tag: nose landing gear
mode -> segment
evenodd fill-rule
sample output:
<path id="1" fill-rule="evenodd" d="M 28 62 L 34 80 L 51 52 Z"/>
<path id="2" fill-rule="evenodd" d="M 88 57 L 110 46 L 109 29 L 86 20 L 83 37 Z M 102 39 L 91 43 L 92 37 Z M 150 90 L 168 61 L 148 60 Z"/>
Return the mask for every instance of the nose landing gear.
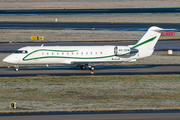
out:
<path id="1" fill-rule="evenodd" d="M 18 71 L 19 68 L 18 65 L 15 65 L 15 71 Z"/>

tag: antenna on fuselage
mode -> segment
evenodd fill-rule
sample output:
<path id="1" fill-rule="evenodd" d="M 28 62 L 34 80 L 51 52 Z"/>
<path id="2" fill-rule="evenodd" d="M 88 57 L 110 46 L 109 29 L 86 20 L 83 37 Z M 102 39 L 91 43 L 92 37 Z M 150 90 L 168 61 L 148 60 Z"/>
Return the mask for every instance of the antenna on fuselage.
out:
<path id="1" fill-rule="evenodd" d="M 45 45 L 43 44 L 40 46 L 43 47 Z"/>

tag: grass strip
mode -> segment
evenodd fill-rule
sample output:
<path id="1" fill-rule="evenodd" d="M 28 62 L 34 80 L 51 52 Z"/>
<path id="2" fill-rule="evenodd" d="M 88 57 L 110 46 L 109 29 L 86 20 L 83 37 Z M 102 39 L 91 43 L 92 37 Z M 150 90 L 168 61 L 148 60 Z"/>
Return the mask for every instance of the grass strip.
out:
<path id="1" fill-rule="evenodd" d="M 180 107 L 180 75 L 122 75 L 120 76 L 117 75 L 113 76 L 74 76 L 66 77 L 68 76 L 41 77 L 2 77 L 0 79 L 0 112 L 17 111 L 76 111 L 99 110 L 108 110 L 139 109 L 161 109 L 176 108 L 176 109 Z M 11 102 L 17 102 L 17 109 L 13 109 L 9 108 Z"/>

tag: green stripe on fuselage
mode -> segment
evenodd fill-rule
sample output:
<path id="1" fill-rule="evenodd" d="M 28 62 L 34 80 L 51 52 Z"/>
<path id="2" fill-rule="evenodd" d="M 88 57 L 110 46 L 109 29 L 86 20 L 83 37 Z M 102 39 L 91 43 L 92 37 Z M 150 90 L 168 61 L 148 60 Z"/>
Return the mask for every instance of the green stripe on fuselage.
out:
<path id="1" fill-rule="evenodd" d="M 154 37 L 149 39 L 145 41 L 134 46 L 131 48 L 135 48 L 145 44 L 149 42 L 154 40 L 157 36 Z"/>
<path id="2" fill-rule="evenodd" d="M 107 58 L 115 56 L 115 55 L 104 56 L 96 57 L 75 57 L 61 56 L 50 56 L 38 57 L 26 59 L 27 57 L 36 52 L 41 51 L 46 51 L 61 52 L 75 52 L 79 50 L 56 50 L 42 49 L 38 49 L 40 50 L 36 50 L 32 52 L 25 56 L 22 60 L 25 61 L 38 59 L 51 58 L 63 58 L 78 59 L 96 59 Z"/>
<path id="3" fill-rule="evenodd" d="M 49 56 L 39 57 L 27 59 L 23 59 L 24 61 L 38 59 L 51 58 L 63 58 L 76 59 L 96 59 L 107 58 L 115 56 L 116 55 L 110 55 L 108 56 L 94 57 L 75 57 L 61 56 Z"/>
<path id="4" fill-rule="evenodd" d="M 47 51 L 60 52 L 75 52 L 79 50 L 57 50 L 43 49 L 39 49 L 37 50 L 36 50 L 32 52 L 25 56 L 22 60 L 24 61 L 36 59 L 36 58 L 25 59 L 27 58 L 27 57 L 36 52 L 41 51 Z"/>

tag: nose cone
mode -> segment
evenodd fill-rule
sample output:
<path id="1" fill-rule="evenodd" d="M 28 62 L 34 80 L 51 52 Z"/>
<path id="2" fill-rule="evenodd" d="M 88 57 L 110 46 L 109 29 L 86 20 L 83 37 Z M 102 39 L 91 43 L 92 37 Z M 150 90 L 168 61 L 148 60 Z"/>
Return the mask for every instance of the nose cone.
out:
<path id="1" fill-rule="evenodd" d="M 3 59 L 3 62 L 14 64 L 18 63 L 17 62 L 17 58 L 16 60 L 12 55 L 11 55 L 7 56 L 7 57 Z"/>
<path id="2" fill-rule="evenodd" d="M 3 59 L 3 62 L 10 63 L 11 62 L 9 58 L 10 57 L 7 57 Z"/>

